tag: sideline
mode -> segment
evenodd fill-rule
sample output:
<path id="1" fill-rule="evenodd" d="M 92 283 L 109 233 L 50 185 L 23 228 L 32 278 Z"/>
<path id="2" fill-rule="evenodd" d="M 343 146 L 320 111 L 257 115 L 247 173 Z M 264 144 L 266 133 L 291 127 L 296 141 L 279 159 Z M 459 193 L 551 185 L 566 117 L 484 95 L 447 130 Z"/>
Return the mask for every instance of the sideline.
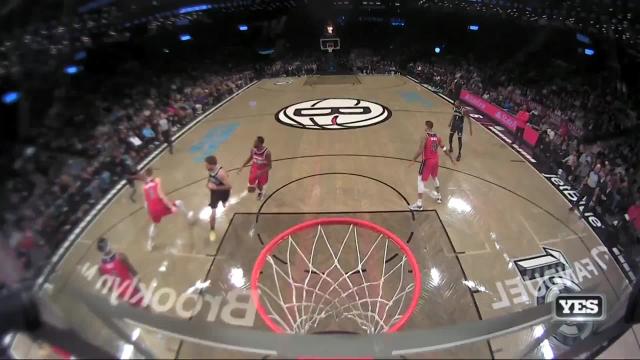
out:
<path id="1" fill-rule="evenodd" d="M 45 283 L 54 272 L 65 257 L 70 249 L 97 219 L 102 212 L 109 208 L 115 199 L 126 186 L 126 180 L 121 180 L 94 207 L 90 212 L 75 228 L 68 236 L 49 261 L 46 267 L 36 281 L 34 287 L 34 291 L 39 291 L 44 287 Z M 222 101 L 205 112 L 186 126 L 172 137 L 174 143 L 215 111 L 259 82 L 261 80 L 254 80 L 254 81 Z M 137 166 L 137 170 L 140 171 L 145 168 L 162 154 L 169 146 L 164 143 Z"/>

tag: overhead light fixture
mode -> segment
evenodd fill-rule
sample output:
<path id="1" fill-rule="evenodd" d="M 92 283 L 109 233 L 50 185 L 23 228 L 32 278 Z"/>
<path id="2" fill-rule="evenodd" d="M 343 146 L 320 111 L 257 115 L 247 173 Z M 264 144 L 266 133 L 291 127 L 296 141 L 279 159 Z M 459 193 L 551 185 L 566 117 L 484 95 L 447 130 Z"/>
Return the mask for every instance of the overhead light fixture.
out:
<path id="1" fill-rule="evenodd" d="M 64 72 L 69 75 L 73 75 L 79 72 L 80 70 L 80 68 L 78 66 L 74 65 L 70 65 L 64 68 Z"/>
<path id="2" fill-rule="evenodd" d="M 2 96 L 2 102 L 7 105 L 12 104 L 16 102 L 20 99 L 20 93 L 16 91 L 11 91 L 4 93 Z"/>

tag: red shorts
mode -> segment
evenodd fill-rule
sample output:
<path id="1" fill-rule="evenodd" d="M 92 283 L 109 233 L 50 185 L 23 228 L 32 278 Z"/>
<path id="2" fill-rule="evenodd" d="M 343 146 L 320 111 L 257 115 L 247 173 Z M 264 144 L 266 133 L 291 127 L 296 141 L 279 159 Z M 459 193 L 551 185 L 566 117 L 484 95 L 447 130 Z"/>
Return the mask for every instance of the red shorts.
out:
<path id="1" fill-rule="evenodd" d="M 261 187 L 267 184 L 268 180 L 269 171 L 267 170 L 263 171 L 259 176 L 258 173 L 263 169 L 261 169 L 256 166 L 252 166 L 250 171 L 249 180 L 249 186 Z"/>
<path id="2" fill-rule="evenodd" d="M 115 291 L 120 291 L 117 295 L 119 299 L 130 304 L 135 307 L 142 307 L 144 298 L 144 296 L 139 296 L 140 292 L 141 292 L 138 286 L 131 288 L 130 287 L 134 286 L 133 282 L 134 280 L 132 276 L 131 278 L 125 279 L 120 278 L 115 286 L 120 288 L 112 289 Z M 126 281 L 128 285 L 124 285 Z M 131 302 L 134 298 L 135 302 Z"/>
<path id="3" fill-rule="evenodd" d="M 139 296 L 140 292 L 139 288 L 135 287 L 131 292 L 130 296 L 128 298 L 126 293 L 121 295 L 120 298 L 125 301 L 129 303 L 131 306 L 138 307 L 142 307 L 144 302 L 144 296 Z M 132 302 L 131 301 L 132 299 L 136 299 L 136 301 Z"/>
<path id="4" fill-rule="evenodd" d="M 148 204 L 148 212 L 153 223 L 157 224 L 161 221 L 163 217 L 172 214 L 171 208 L 167 207 L 163 202 L 156 202 L 158 203 Z"/>
<path id="5" fill-rule="evenodd" d="M 419 174 L 421 175 L 423 181 L 427 181 L 430 177 L 435 178 L 438 176 L 439 163 L 439 159 L 427 159 L 422 162 L 419 170 Z"/>

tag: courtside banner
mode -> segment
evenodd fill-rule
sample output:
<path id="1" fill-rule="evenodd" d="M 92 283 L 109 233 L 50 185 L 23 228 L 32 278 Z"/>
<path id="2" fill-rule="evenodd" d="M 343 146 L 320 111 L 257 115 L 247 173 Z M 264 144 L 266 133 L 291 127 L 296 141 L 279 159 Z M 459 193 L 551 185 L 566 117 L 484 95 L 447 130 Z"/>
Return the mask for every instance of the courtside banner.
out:
<path id="1" fill-rule="evenodd" d="M 517 125 L 517 119 L 512 115 L 498 106 L 487 101 L 481 97 L 466 90 L 461 90 L 460 99 L 486 115 L 495 121 L 496 121 L 513 133 L 515 133 Z M 535 130 L 527 126 L 524 133 L 524 140 L 532 146 L 535 146 L 539 136 L 539 133 Z"/>

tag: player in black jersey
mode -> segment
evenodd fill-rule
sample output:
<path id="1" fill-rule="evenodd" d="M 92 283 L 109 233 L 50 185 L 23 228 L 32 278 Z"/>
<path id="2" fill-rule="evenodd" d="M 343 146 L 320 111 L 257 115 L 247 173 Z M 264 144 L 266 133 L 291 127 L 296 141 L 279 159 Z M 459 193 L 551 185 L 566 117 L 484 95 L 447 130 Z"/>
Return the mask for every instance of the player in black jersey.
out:
<path id="1" fill-rule="evenodd" d="M 210 201 L 209 205 L 212 211 L 210 218 L 210 232 L 209 237 L 210 241 L 215 241 L 217 237 L 215 232 L 216 216 L 216 210 L 220 202 L 224 207 L 228 201 L 230 196 L 231 186 L 226 173 L 218 163 L 216 156 L 208 156 L 205 160 L 207 171 L 209 172 L 207 184 L 207 187 L 210 191 Z"/>
<path id="2" fill-rule="evenodd" d="M 132 190 L 129 196 L 130 201 L 134 203 L 136 202 L 135 198 L 136 190 L 135 180 L 141 181 L 143 180 L 142 174 L 139 174 L 137 170 L 135 165 L 131 162 L 129 158 L 120 157 L 118 164 L 121 173 L 123 173 L 127 184 Z"/>
<path id="3" fill-rule="evenodd" d="M 464 82 L 461 78 L 461 74 L 457 74 L 455 79 L 450 86 L 448 90 L 448 93 L 451 97 L 454 102 L 459 100 L 461 92 L 464 86 Z"/>
<path id="4" fill-rule="evenodd" d="M 466 114 L 460 100 L 456 100 L 454 104 L 454 112 L 449 124 L 450 129 L 449 140 L 449 147 L 448 151 L 453 153 L 453 145 L 452 145 L 454 134 L 458 133 L 457 134 L 458 138 L 458 155 L 456 159 L 459 162 L 461 158 L 462 142 L 462 138 L 464 126 L 464 120 L 466 116 L 469 122 L 469 131 L 472 136 L 472 131 L 471 122 L 469 118 Z"/>

